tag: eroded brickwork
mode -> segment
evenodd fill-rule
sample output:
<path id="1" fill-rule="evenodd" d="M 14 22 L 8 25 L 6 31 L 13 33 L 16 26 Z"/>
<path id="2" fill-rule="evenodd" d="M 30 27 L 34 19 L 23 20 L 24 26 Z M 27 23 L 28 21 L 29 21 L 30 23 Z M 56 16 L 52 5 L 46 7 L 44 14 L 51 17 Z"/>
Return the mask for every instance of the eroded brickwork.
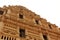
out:
<path id="1" fill-rule="evenodd" d="M 0 8 L 0 40 L 60 40 L 60 29 L 58 28 L 59 27 L 54 24 L 49 23 L 51 22 L 47 22 L 47 20 L 43 18 L 42 18 L 38 15 L 33 12 L 22 6 L 7 6 L 9 7 L 4 6 L 3 8 Z"/>

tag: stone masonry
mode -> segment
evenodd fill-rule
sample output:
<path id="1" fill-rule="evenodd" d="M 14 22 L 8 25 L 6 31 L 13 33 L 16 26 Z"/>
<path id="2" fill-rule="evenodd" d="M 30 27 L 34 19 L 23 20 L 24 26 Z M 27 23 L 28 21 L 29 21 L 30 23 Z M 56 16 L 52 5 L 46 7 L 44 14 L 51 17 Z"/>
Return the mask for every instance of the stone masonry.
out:
<path id="1" fill-rule="evenodd" d="M 60 40 L 60 27 L 59 29 L 57 25 L 56 27 L 56 25 L 49 22 L 47 22 L 47 20 L 43 18 L 41 18 L 41 17 L 30 10 L 29 10 L 26 8 L 22 6 L 3 6 L 5 7 L 0 7 L 0 40 Z"/>

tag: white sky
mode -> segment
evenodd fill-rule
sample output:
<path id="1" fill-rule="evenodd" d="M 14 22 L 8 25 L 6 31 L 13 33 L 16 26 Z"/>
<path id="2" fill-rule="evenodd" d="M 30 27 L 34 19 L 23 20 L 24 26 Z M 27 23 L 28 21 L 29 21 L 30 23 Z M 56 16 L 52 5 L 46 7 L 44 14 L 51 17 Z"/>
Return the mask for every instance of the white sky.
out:
<path id="1" fill-rule="evenodd" d="M 0 7 L 1 7 L 5 5 L 21 5 L 26 7 L 33 11 L 37 14 L 46 19 L 50 22 L 54 24 L 55 24 L 60 27 L 60 0 L 0 0 Z"/>

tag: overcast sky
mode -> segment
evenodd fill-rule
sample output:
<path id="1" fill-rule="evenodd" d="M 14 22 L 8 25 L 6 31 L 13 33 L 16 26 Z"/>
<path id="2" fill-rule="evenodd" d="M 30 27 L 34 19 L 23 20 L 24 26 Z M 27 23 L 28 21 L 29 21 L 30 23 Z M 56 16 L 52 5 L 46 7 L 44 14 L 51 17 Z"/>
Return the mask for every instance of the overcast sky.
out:
<path id="1" fill-rule="evenodd" d="M 60 0 L 0 0 L 0 7 L 1 7 L 5 5 L 21 5 L 26 7 L 34 12 L 44 18 L 48 20 L 48 22 L 50 22 L 54 24 L 55 24 L 60 27 Z"/>

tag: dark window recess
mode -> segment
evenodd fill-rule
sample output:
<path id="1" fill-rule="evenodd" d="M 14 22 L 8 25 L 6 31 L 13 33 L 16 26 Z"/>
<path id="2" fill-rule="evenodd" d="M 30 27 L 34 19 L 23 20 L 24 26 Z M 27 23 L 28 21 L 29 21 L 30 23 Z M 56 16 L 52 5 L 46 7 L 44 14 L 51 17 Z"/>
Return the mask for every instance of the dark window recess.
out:
<path id="1" fill-rule="evenodd" d="M 16 40 L 16 38 L 14 39 Z"/>
<path id="2" fill-rule="evenodd" d="M 36 24 L 39 24 L 38 20 L 35 20 Z"/>
<path id="3" fill-rule="evenodd" d="M 36 40 L 35 38 L 34 40 Z"/>
<path id="4" fill-rule="evenodd" d="M 52 29 L 51 25 L 49 25 L 49 28 Z"/>
<path id="5" fill-rule="evenodd" d="M 8 40 L 8 36 L 7 39 Z"/>
<path id="6" fill-rule="evenodd" d="M 23 15 L 19 14 L 19 18 L 23 19 Z"/>
<path id="7" fill-rule="evenodd" d="M 24 29 L 20 29 L 19 32 L 20 32 L 19 36 L 25 38 L 25 30 Z"/>
<path id="8" fill-rule="evenodd" d="M 4 15 L 2 14 L 5 12 L 0 10 L 0 15 Z"/>
<path id="9" fill-rule="evenodd" d="M 3 39 L 3 36 L 0 38 Z"/>
<path id="10" fill-rule="evenodd" d="M 4 40 L 6 40 L 6 36 L 5 35 Z"/>
<path id="11" fill-rule="evenodd" d="M 46 35 L 43 35 L 44 40 L 48 40 Z"/>
<path id="12" fill-rule="evenodd" d="M 11 36 L 10 39 L 11 40 Z"/>
<path id="13" fill-rule="evenodd" d="M 13 40 L 13 38 L 11 39 Z"/>

